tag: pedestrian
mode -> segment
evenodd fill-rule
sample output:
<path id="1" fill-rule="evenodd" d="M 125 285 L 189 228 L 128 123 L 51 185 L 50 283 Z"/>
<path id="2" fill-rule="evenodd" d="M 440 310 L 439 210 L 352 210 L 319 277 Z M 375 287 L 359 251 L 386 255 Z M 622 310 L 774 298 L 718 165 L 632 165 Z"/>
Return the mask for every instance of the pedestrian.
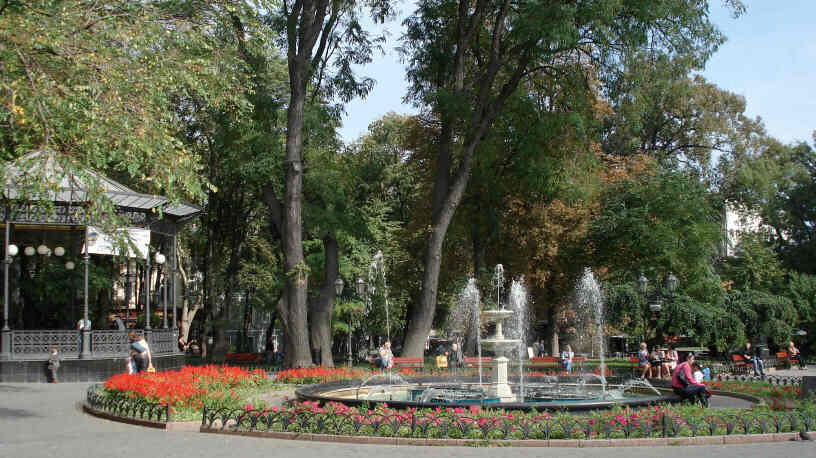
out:
<path id="1" fill-rule="evenodd" d="M 77 325 L 77 329 L 79 332 L 79 352 L 82 353 L 83 347 L 83 339 L 84 339 L 82 331 L 86 330 L 91 331 L 91 321 L 88 319 L 81 318 L 83 319 L 78 320 Z"/>
<path id="2" fill-rule="evenodd" d="M 638 364 L 642 369 L 641 379 L 645 379 L 647 371 L 651 375 L 651 365 L 649 361 L 649 354 L 646 342 L 644 342 L 640 344 L 640 350 L 638 353 Z"/>
<path id="3" fill-rule="evenodd" d="M 52 348 L 51 353 L 49 357 L 47 365 L 49 373 L 50 380 L 48 381 L 51 383 L 58 383 L 58 378 L 57 373 L 60 366 L 60 357 L 57 348 Z"/>
<path id="4" fill-rule="evenodd" d="M 571 347 L 568 343 L 565 350 L 561 353 L 561 364 L 564 369 L 567 373 L 572 373 L 572 365 L 574 356 L 574 352 L 573 352 Z"/>
<path id="5" fill-rule="evenodd" d="M 130 331 L 129 336 L 131 340 L 131 355 L 133 359 L 136 373 L 140 373 L 145 371 L 150 372 L 156 372 L 152 365 L 152 358 L 149 346 L 144 337 L 137 335 L 134 331 Z"/>

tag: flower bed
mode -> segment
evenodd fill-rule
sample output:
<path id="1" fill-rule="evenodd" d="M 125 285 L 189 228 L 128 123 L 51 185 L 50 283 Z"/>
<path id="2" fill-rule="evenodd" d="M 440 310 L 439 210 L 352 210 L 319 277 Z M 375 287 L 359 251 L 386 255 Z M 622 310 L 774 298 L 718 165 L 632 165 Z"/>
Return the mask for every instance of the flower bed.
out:
<path id="1" fill-rule="evenodd" d="M 169 407 L 174 420 L 200 418 L 200 412 L 206 406 L 210 408 L 228 408 L 242 406 L 247 396 L 257 393 L 275 390 L 274 384 L 266 379 L 266 373 L 262 370 L 249 371 L 237 367 L 208 365 L 194 367 L 190 366 L 174 371 L 163 371 L 152 374 L 116 374 L 105 382 L 99 395 L 109 399 L 120 400 L 139 400 Z"/>
<path id="2" fill-rule="evenodd" d="M 249 404 L 241 409 L 204 410 L 202 425 L 204 431 L 231 431 L 260 431 L 433 439 L 520 440 L 539 439 L 598 439 L 705 436 L 786 432 L 812 429 L 816 421 L 816 410 L 811 406 L 791 412 L 779 413 L 763 408 L 747 410 L 713 411 L 692 406 L 671 407 L 667 406 L 655 406 L 641 409 L 620 408 L 609 411 L 577 415 L 565 413 L 527 412 L 510 412 L 499 410 L 483 410 L 478 407 L 394 410 L 382 403 L 375 408 L 353 407 L 331 402 L 322 407 L 315 402 L 304 402 L 285 408 L 257 408 Z"/>

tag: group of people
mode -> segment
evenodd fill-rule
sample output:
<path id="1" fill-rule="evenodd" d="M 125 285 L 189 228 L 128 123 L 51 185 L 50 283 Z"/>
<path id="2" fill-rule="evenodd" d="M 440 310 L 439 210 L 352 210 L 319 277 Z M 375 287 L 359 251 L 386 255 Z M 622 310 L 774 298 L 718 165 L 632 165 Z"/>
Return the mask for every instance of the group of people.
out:
<path id="1" fill-rule="evenodd" d="M 671 377 L 671 386 L 676 394 L 684 399 L 698 399 L 703 406 L 709 406 L 710 391 L 703 383 L 705 376 L 702 368 L 696 361 L 693 353 L 689 352 L 684 361 L 680 362 L 678 353 L 670 345 L 666 348 L 655 347 L 650 353 L 646 342 L 640 344 L 640 349 L 638 353 L 638 365 L 642 369 L 641 378 L 652 377 L 656 374 L 658 378 Z"/>
<path id="2" fill-rule="evenodd" d="M 638 353 L 638 365 L 642 369 L 641 378 L 646 378 L 647 374 L 649 378 L 669 378 L 677 367 L 679 360 L 678 352 L 670 346 L 665 348 L 655 347 L 649 353 L 647 345 L 645 342 L 640 344 L 640 349 Z"/>
<path id="3" fill-rule="evenodd" d="M 741 352 L 742 358 L 748 363 L 752 364 L 754 375 L 757 376 L 765 376 L 764 361 L 758 348 L 752 346 L 749 341 Z M 795 345 L 793 341 L 790 341 L 787 349 L 788 360 L 792 362 L 797 362 L 801 371 L 806 369 L 805 360 L 801 352 Z"/>

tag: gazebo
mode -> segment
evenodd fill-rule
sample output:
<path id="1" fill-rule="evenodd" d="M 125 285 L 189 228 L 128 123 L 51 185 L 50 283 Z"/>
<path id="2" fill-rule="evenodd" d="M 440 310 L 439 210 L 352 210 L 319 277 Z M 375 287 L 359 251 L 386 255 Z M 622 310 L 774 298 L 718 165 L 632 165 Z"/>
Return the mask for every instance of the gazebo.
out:
<path id="1" fill-rule="evenodd" d="M 202 212 L 200 207 L 185 203 L 173 204 L 167 198 L 138 192 L 87 168 L 69 170 L 63 166 L 69 159 L 50 151 L 35 151 L 5 165 L 3 196 L 4 253 L 2 330 L 0 334 L 0 382 L 37 382 L 46 380 L 45 363 L 53 347 L 58 350 L 63 360 L 59 379 L 66 381 L 86 381 L 101 380 L 125 370 L 124 360 L 129 354 L 129 330 L 145 335 L 150 345 L 154 365 L 158 368 L 176 368 L 184 365 L 184 356 L 177 350 L 178 332 L 176 314 L 179 291 L 176 239 L 179 228 Z M 93 259 L 111 263 L 116 259 L 124 272 L 124 298 L 126 312 L 130 316 L 131 298 L 135 296 L 135 313 L 144 312 L 145 322 L 141 329 L 129 329 L 127 320 L 116 319 L 117 329 L 106 329 L 107 317 L 101 323 L 89 323 L 89 271 Z M 74 315 L 66 312 L 65 308 L 50 308 L 46 319 L 30 320 L 12 314 L 12 305 L 24 302 L 24 291 L 38 297 L 28 302 L 42 305 L 62 294 L 69 295 Z M 87 221 L 86 212 L 92 197 L 91 186 L 103 193 L 125 227 L 115 229 L 119 234 L 106 234 L 100 221 Z M 151 323 L 151 296 L 163 284 L 162 323 Z M 52 291 L 44 288 L 46 274 L 67 280 L 77 286 L 69 291 Z M 48 183 L 43 189 L 32 195 L 26 187 L 29 182 Z M 15 329 L 13 323 L 30 325 L 34 321 L 41 325 L 38 329 Z M 23 303 L 16 311 L 31 311 L 32 305 Z M 81 294 L 80 311 L 75 306 L 77 294 Z M 42 324 L 61 323 L 60 330 Z M 117 240 L 128 240 L 125 250 Z M 168 306 L 173 315 L 168 325 Z M 33 293 L 31 285 L 40 285 Z M 63 296 L 60 303 L 69 303 Z"/>

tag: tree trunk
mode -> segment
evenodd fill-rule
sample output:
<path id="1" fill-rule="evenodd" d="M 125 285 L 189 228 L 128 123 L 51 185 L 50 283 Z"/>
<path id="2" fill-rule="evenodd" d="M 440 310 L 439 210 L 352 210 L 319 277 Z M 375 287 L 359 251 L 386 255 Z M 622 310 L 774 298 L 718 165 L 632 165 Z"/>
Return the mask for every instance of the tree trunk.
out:
<path id="1" fill-rule="evenodd" d="M 442 202 L 439 208 L 435 209 L 432 224 L 432 228 L 425 254 L 425 267 L 419 306 L 414 308 L 409 320 L 410 326 L 407 330 L 403 350 L 403 356 L 416 357 L 423 357 L 425 343 L 430 332 L 435 314 L 442 250 L 447 231 L 466 189 L 472 167 L 474 152 L 482 133 L 474 136 L 468 143 L 464 152 L 461 164 L 449 189 L 445 186 L 448 182 L 449 170 L 443 170 L 437 167 L 437 177 L 434 188 L 435 202 Z M 440 199 L 435 195 L 441 192 L 445 197 Z M 447 146 L 440 146 L 440 150 L 446 150 Z"/>
<path id="2" fill-rule="evenodd" d="M 335 282 L 339 275 L 339 254 L 338 243 L 332 236 L 325 236 L 323 240 L 325 256 L 324 261 L 324 281 L 317 299 L 310 315 L 310 330 L 314 349 L 319 350 L 321 364 L 325 367 L 334 367 L 332 347 L 332 331 L 331 322 L 336 295 L 335 288 Z"/>
<path id="3" fill-rule="evenodd" d="M 302 239 L 302 207 L 303 165 L 302 160 L 304 108 L 305 103 L 307 74 L 306 67 L 309 63 L 296 57 L 289 59 L 290 90 L 291 98 L 287 113 L 287 126 L 285 172 L 285 195 L 283 205 L 283 227 L 282 236 L 284 256 L 284 269 L 286 277 L 286 293 L 287 299 L 285 303 L 287 331 L 288 338 L 292 345 L 286 350 L 291 358 L 292 367 L 308 367 L 312 365 L 308 335 L 307 316 L 308 318 L 307 303 L 308 275 L 303 254 Z"/>

